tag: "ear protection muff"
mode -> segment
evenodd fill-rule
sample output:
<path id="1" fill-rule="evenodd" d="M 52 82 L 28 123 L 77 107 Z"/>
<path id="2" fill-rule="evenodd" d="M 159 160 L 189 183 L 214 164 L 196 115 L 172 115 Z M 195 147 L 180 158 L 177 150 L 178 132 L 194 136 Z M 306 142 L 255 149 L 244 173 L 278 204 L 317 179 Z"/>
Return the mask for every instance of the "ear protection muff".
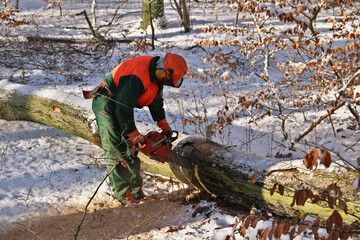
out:
<path id="1" fill-rule="evenodd" d="M 156 77 L 158 80 L 164 79 L 166 78 L 167 80 L 167 71 L 164 69 L 156 69 L 155 73 Z"/>

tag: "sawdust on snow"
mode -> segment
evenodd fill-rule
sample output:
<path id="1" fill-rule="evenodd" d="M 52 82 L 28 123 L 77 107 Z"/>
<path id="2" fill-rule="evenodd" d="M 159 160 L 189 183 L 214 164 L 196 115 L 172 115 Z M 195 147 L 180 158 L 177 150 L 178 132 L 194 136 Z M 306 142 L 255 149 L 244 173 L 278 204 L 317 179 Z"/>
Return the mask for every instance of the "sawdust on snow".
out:
<path id="1" fill-rule="evenodd" d="M 87 213 L 79 234 L 77 239 L 125 239 L 129 236 L 132 236 L 128 239 L 151 239 L 152 230 L 181 225 L 185 222 L 191 221 L 191 207 L 187 204 L 183 204 L 180 199 L 156 198 L 148 197 L 145 201 L 139 204 L 124 207 L 118 204 L 93 204 Z M 7 228 L 0 231 L 0 239 L 74 239 L 74 235 L 82 217 L 83 211 L 78 211 L 45 216 L 41 216 L 22 222 L 18 222 Z"/>

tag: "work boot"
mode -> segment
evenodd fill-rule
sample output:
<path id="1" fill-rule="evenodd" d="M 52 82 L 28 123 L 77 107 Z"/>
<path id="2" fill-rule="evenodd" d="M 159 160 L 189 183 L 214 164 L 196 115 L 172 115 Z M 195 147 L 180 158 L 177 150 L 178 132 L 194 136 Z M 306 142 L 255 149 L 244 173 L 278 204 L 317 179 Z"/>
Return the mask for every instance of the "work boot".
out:
<path id="1" fill-rule="evenodd" d="M 130 191 L 131 190 L 127 190 L 126 193 L 126 197 L 125 195 L 126 201 L 126 205 L 127 205 L 131 204 L 135 202 L 134 197 Z"/>
<path id="2" fill-rule="evenodd" d="M 130 191 L 128 190 L 127 189 L 125 196 L 116 198 L 121 204 L 121 205 L 125 206 L 130 205 L 130 204 L 135 202 L 134 198 Z"/>
<path id="3" fill-rule="evenodd" d="M 142 190 L 140 190 L 140 191 L 134 194 L 133 195 L 134 199 L 137 200 L 141 200 L 146 198 L 146 196 Z"/>
<path id="4" fill-rule="evenodd" d="M 116 199 L 122 204 L 120 205 L 126 206 L 127 204 L 127 199 L 125 198 L 118 199 L 120 198 Z"/>

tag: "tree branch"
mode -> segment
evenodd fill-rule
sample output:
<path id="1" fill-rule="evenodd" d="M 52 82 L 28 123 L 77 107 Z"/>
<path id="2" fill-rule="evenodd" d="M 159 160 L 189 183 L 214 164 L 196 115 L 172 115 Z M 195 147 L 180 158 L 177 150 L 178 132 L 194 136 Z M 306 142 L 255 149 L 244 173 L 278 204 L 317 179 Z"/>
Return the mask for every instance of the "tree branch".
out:
<path id="1" fill-rule="evenodd" d="M 87 213 L 87 209 L 91 202 L 94 198 L 100 188 L 110 174 L 112 173 L 116 166 L 115 162 L 112 167 L 107 171 L 107 173 L 100 183 L 91 197 L 87 203 L 83 211 L 83 215 L 82 218 L 79 223 L 77 227 L 76 231 L 74 235 L 74 239 L 77 240 L 78 236 L 79 233 L 83 222 L 85 218 Z"/>
<path id="2" fill-rule="evenodd" d="M 87 14 L 87 13 L 85 10 L 81 12 L 76 14 L 76 16 L 78 16 L 82 14 L 84 14 L 86 20 L 88 24 L 92 34 L 95 39 L 99 40 L 100 38 L 101 37 L 97 36 L 88 17 Z"/>
<path id="3" fill-rule="evenodd" d="M 340 108 L 346 104 L 346 102 L 343 102 L 338 105 L 333 106 L 333 108 L 332 109 L 328 111 L 328 113 L 323 115 L 314 122 L 311 125 L 308 129 L 297 137 L 294 141 L 294 143 L 298 143 L 301 140 L 308 134 L 318 125 L 325 119 L 329 116 L 333 114 L 336 110 Z"/>

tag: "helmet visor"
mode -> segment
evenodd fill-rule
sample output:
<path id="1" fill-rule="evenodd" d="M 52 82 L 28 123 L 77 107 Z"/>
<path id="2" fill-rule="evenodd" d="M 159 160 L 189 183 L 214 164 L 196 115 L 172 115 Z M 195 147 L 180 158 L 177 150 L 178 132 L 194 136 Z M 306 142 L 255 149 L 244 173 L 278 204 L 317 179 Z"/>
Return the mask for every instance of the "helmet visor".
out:
<path id="1" fill-rule="evenodd" d="M 174 87 L 178 88 L 182 85 L 183 81 L 183 78 L 181 78 L 181 79 L 177 81 L 174 85 Z"/>
<path id="2" fill-rule="evenodd" d="M 168 69 L 168 77 L 169 75 L 170 86 L 172 86 L 178 88 L 182 85 L 183 79 L 183 78 L 180 79 L 176 81 L 176 79 L 173 79 L 173 75 L 174 71 L 173 69 Z"/>

